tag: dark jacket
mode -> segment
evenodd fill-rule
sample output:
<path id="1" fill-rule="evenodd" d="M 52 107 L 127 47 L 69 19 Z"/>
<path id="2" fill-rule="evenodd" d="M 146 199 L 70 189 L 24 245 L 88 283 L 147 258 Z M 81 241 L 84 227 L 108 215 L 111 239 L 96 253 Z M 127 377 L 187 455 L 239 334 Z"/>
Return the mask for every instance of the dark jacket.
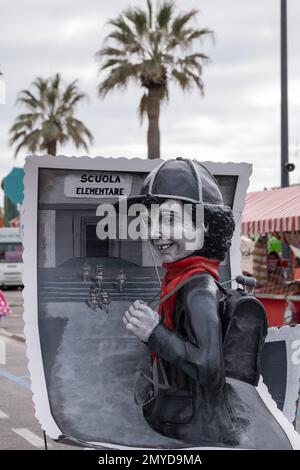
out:
<path id="1" fill-rule="evenodd" d="M 158 432 L 169 437 L 176 438 L 191 444 L 214 444 L 235 445 L 237 440 L 229 403 L 224 392 L 225 388 L 225 377 L 222 350 L 222 339 L 221 324 L 218 311 L 219 291 L 212 277 L 208 275 L 189 282 L 178 292 L 175 305 L 174 319 L 175 331 L 170 331 L 162 322 L 157 326 L 149 339 L 148 344 L 150 350 L 157 353 L 161 361 L 171 388 L 164 390 L 160 390 L 156 398 L 144 407 L 144 415 L 150 425 Z M 160 382 L 164 377 L 160 376 Z"/>

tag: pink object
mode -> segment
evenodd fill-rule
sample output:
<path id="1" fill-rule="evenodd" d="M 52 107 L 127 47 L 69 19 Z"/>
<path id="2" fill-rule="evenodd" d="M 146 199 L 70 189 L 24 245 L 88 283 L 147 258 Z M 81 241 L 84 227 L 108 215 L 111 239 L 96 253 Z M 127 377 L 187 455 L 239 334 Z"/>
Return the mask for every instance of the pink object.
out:
<path id="1" fill-rule="evenodd" d="M 246 203 L 243 215 L 241 230 L 242 235 L 253 236 L 259 233 L 260 234 L 284 232 L 292 233 L 300 231 L 300 185 L 284 188 L 278 188 L 256 192 L 248 193 L 246 197 Z M 290 241 L 291 244 L 295 244 Z"/>
<path id="2" fill-rule="evenodd" d="M 1 289 L 0 292 L 0 317 L 8 315 L 12 313 L 7 299 L 3 291 Z"/>

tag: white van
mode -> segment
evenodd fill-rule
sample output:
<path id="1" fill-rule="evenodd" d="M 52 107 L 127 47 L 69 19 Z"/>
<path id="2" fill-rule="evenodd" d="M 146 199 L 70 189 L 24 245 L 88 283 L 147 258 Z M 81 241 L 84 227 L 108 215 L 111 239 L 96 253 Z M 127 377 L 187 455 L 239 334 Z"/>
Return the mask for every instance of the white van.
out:
<path id="1" fill-rule="evenodd" d="M 23 267 L 22 254 L 23 248 L 20 235 L 20 228 L 4 228 L 0 228 L 0 286 L 20 286 L 24 283 L 22 281 Z"/>

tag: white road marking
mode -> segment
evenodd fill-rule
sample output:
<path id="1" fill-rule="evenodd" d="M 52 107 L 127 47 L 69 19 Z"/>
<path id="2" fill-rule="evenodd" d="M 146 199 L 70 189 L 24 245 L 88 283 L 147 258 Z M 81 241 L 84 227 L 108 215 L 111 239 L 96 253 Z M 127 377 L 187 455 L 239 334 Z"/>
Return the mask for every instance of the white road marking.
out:
<path id="1" fill-rule="evenodd" d="M 9 417 L 7 414 L 0 410 L 0 419 L 8 419 Z"/>
<path id="2" fill-rule="evenodd" d="M 6 342 L 2 339 L 0 339 L 0 364 L 2 365 L 6 365 Z"/>
<path id="3" fill-rule="evenodd" d="M 40 437 L 26 428 L 15 428 L 11 430 L 13 431 L 19 435 L 35 447 L 40 448 L 44 448 L 44 439 Z M 51 444 L 48 443 L 48 447 L 51 447 Z"/>

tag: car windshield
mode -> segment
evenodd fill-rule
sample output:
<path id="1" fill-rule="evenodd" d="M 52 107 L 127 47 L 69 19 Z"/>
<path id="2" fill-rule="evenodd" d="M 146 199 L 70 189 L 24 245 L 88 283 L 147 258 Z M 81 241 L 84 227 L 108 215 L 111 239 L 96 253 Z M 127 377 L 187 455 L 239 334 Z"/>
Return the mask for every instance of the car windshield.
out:
<path id="1" fill-rule="evenodd" d="M 0 263 L 11 263 L 22 262 L 22 254 L 23 248 L 21 243 L 0 243 Z"/>

